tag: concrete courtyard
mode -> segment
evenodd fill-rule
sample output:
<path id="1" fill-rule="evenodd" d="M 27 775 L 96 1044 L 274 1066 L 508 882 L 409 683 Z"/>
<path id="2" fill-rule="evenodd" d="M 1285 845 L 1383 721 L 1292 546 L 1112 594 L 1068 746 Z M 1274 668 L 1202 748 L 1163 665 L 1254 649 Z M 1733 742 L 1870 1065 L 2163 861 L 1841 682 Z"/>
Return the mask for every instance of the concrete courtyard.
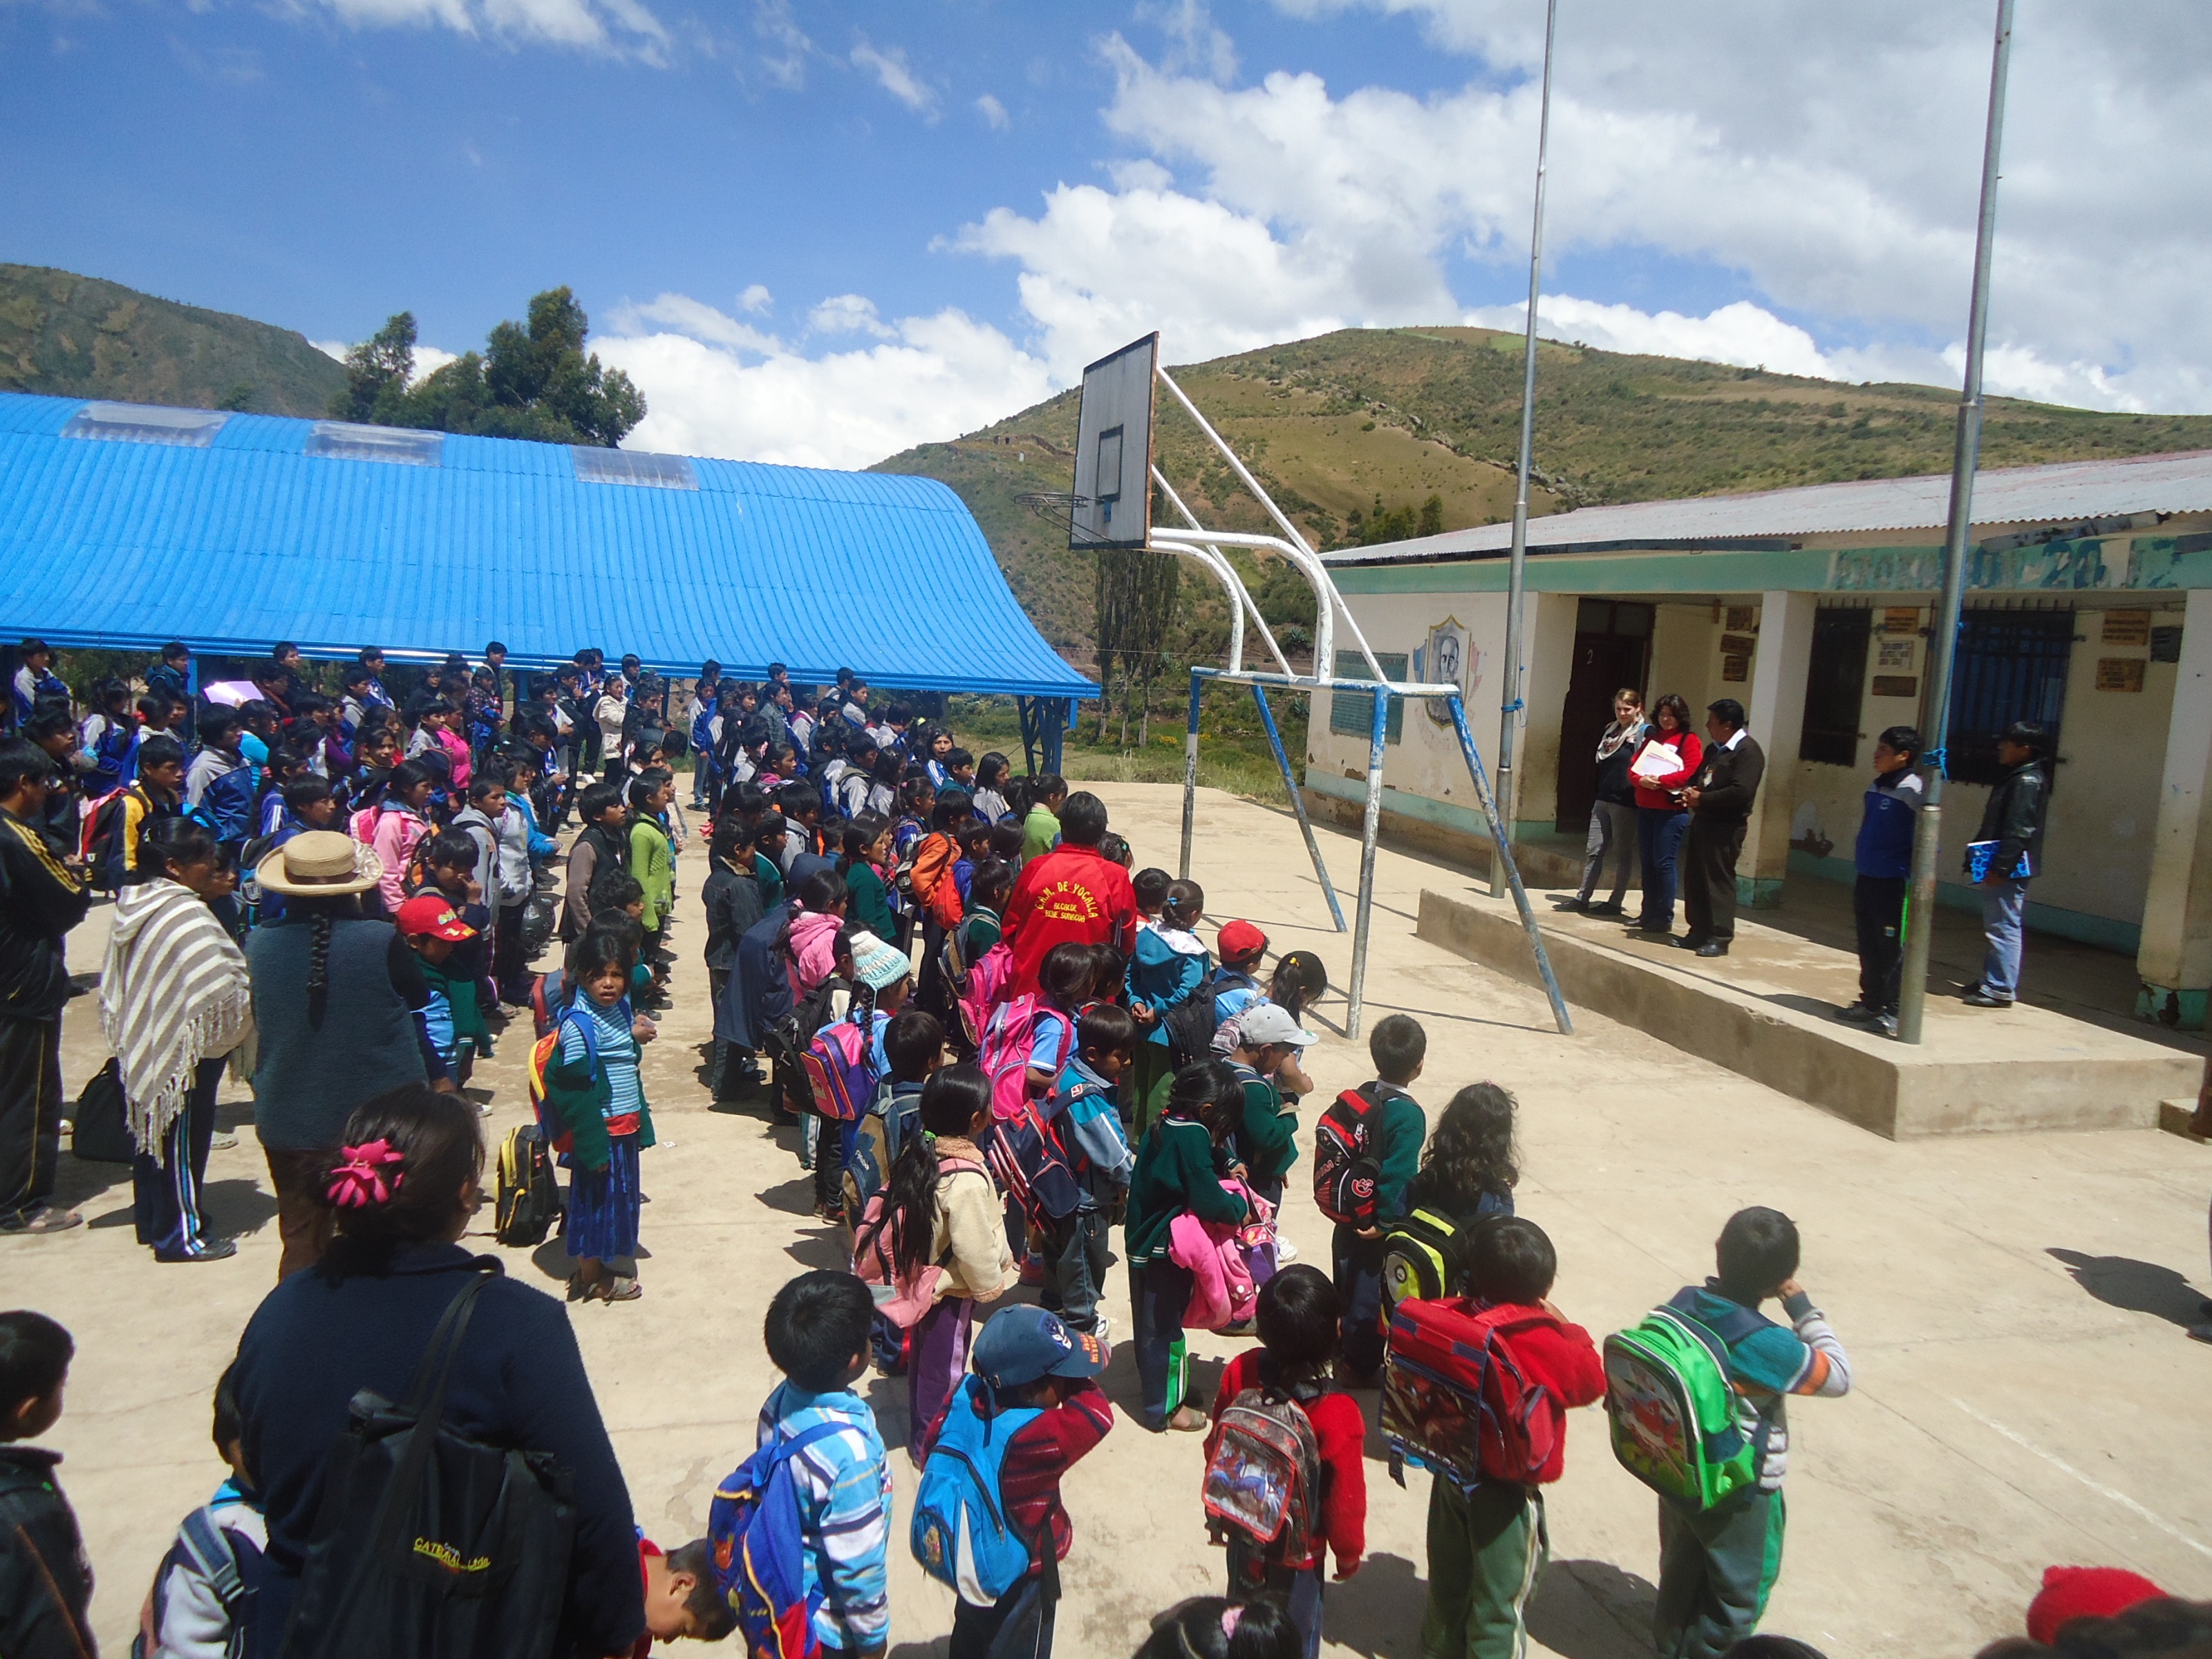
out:
<path id="1" fill-rule="evenodd" d="M 1854 1395 L 1794 1408 L 1788 1553 L 1765 1626 L 1839 1656 L 1961 1656 L 2013 1632 L 2047 1564 L 2127 1565 L 2184 1595 L 2212 1595 L 2212 1420 L 2202 1408 L 2212 1350 L 2185 1339 L 2205 1286 L 2212 1150 L 2148 1129 L 1887 1140 L 1580 1006 L 1573 1038 L 1558 1036 L 1539 991 L 1413 936 L 1420 890 L 1470 891 L 1465 875 L 1387 848 L 1380 855 L 1366 1018 L 1405 1011 L 1427 1025 L 1431 1060 L 1416 1092 L 1434 1114 L 1462 1085 L 1495 1079 L 1518 1096 L 1525 1170 L 1518 1202 L 1559 1246 L 1559 1305 L 1601 1337 L 1711 1269 L 1711 1240 L 1732 1209 L 1766 1202 L 1796 1218 L 1807 1243 L 1802 1277 L 1852 1356 Z M 697 839 L 681 860 L 676 1000 L 646 1066 L 661 1144 L 646 1158 L 641 1302 L 577 1309 L 574 1320 L 643 1527 L 665 1545 L 698 1534 L 716 1481 L 750 1448 L 757 1406 L 774 1381 L 759 1330 L 773 1289 L 802 1268 L 844 1265 L 838 1239 L 810 1219 L 811 1182 L 760 1109 L 712 1110 L 701 1066 L 709 1027 L 697 892 L 706 864 Z M 240 1236 L 237 1258 L 196 1268 L 157 1266 L 131 1239 L 127 1170 L 64 1158 L 63 1194 L 91 1224 L 69 1235 L 3 1242 L 21 1301 L 63 1320 L 80 1345 L 65 1415 L 52 1437 L 99 1577 L 96 1628 L 110 1654 L 125 1650 L 152 1571 L 178 1521 L 224 1473 L 207 1438 L 210 1389 L 276 1269 L 274 1211 L 243 1088 L 226 1089 L 222 1118 L 242 1144 L 214 1156 L 208 1182 L 214 1226 Z M 1127 1655 L 1161 1609 L 1220 1585 L 1200 1516 L 1199 1437 L 1148 1436 L 1127 1418 L 1065 1486 L 1077 1537 L 1060 1620 L 1063 1654 Z M 1599 1410 L 1573 1414 L 1565 1477 L 1549 1496 L 1553 1563 L 1530 1620 L 1538 1650 L 1577 1659 L 1644 1654 L 1656 1558 L 1655 1500 L 1613 1462 Z M 1195 866 L 1212 921 L 1247 916 L 1283 948 L 1316 949 L 1340 984 L 1349 967 L 1289 815 L 1208 791 L 1200 799 Z M 1370 1437 L 1369 1561 L 1328 1595 L 1328 1650 L 1371 1656 L 1414 1654 L 1423 1595 L 1426 1477 L 1400 1491 Z M 906 1552 L 914 1473 L 895 1449 L 894 1652 L 942 1653 L 953 1606 Z M 1142 864 L 1174 865 L 1181 798 L 1172 787 L 1097 785 Z M 1331 1094 L 1368 1076 L 1364 1044 L 1340 1037 L 1345 1004 L 1335 991 L 1320 1005 L 1307 1126 Z M 523 1116 L 526 1023 L 479 1072 L 494 1140 Z M 89 998 L 67 1015 L 64 1083 L 71 1095 L 105 1058 Z M 1325 1267 L 1328 1233 L 1304 1188 L 1302 1160 L 1285 1206 L 1285 1233 Z M 564 1262 L 558 1244 L 507 1253 L 508 1272 L 557 1292 Z M 904 1382 L 876 1379 L 872 1394 L 893 1448 L 903 1438 Z M 107 918 L 97 909 L 71 945 L 73 966 L 96 973 Z M 1340 887 L 1357 876 L 1357 842 L 1319 831 Z M 1239 1343 L 1194 1334 L 1202 1389 Z M 1117 1342 L 1129 1332 L 1126 1279 L 1116 1272 L 1107 1299 Z M 1119 1353 L 1107 1379 L 1118 1403 L 1133 1404 L 1133 1367 Z"/>

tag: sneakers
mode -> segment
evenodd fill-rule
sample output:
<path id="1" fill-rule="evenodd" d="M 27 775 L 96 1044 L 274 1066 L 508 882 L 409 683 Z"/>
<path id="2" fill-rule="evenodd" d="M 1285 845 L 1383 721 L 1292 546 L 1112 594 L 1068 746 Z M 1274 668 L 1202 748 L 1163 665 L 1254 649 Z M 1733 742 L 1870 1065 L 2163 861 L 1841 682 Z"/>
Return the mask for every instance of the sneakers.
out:
<path id="1" fill-rule="evenodd" d="M 1618 917 L 1624 914 L 1624 906 L 1620 902 L 1610 900 L 1586 904 L 1582 908 L 1584 914 L 1595 916 Z"/>
<path id="2" fill-rule="evenodd" d="M 179 1252 L 155 1252 L 155 1261 L 162 1263 L 191 1263 L 226 1260 L 237 1255 L 236 1243 L 229 1239 L 217 1239 L 205 1242 L 195 1250 Z"/>
<path id="3" fill-rule="evenodd" d="M 1886 1036 L 1895 1038 L 1899 1033 L 1899 1019 L 1895 1014 L 1885 1012 L 1878 1015 L 1876 1018 L 1876 1028 Z"/>
<path id="4" fill-rule="evenodd" d="M 1996 997 L 1978 988 L 1961 999 L 1965 1006 L 1990 1009 L 2009 1009 L 2014 1004 L 2014 999 Z"/>
<path id="5" fill-rule="evenodd" d="M 1877 1023 L 1881 1017 L 1879 1010 L 1860 1000 L 1838 1012 L 1834 1017 L 1838 1021 L 1856 1024 L 1870 1026 Z"/>
<path id="6" fill-rule="evenodd" d="M 1285 1264 L 1298 1260 L 1298 1249 L 1292 1242 L 1279 1237 L 1275 1244 L 1276 1257 L 1279 1264 Z"/>

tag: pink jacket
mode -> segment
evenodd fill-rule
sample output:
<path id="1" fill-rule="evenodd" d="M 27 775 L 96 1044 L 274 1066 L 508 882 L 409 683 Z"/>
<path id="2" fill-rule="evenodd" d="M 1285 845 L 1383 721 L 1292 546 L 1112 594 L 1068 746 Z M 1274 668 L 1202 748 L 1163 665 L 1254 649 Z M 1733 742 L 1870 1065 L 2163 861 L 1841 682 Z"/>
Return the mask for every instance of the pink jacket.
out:
<path id="1" fill-rule="evenodd" d="M 451 782 L 455 792 L 465 791 L 471 780 L 471 754 L 467 742 L 462 734 L 441 727 L 436 733 L 437 740 L 451 760 Z"/>
<path id="2" fill-rule="evenodd" d="M 405 899 L 404 881 L 408 865 L 417 845 L 430 832 L 428 822 L 404 806 L 386 806 L 378 812 L 370 843 L 383 867 L 378 887 L 387 915 L 395 914 Z"/>
<path id="3" fill-rule="evenodd" d="M 804 998 L 828 977 L 834 968 L 836 936 L 844 921 L 831 912 L 805 912 L 793 921 L 790 935 L 791 949 L 795 971 L 795 995 Z"/>
<path id="4" fill-rule="evenodd" d="M 1169 1259 L 1193 1273 L 1193 1290 L 1182 1322 L 1185 1327 L 1217 1331 L 1253 1317 L 1259 1288 L 1252 1271 L 1251 1259 L 1255 1251 L 1273 1244 L 1273 1206 L 1236 1181 L 1221 1183 L 1251 1204 L 1255 1218 L 1242 1224 L 1208 1222 L 1186 1211 L 1175 1218 L 1170 1225 Z"/>

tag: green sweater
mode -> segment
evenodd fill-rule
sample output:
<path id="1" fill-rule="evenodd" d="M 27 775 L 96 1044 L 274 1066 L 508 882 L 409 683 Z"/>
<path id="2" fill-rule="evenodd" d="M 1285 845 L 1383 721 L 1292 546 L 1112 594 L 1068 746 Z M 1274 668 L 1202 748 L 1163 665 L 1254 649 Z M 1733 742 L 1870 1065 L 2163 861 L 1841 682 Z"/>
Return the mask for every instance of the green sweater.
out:
<path id="1" fill-rule="evenodd" d="M 1299 1122 L 1294 1107 L 1285 1108 L 1277 1087 L 1249 1066 L 1231 1062 L 1245 1091 L 1243 1115 L 1236 1139 L 1238 1152 L 1255 1180 L 1267 1182 L 1279 1182 L 1296 1161 L 1297 1151 L 1294 1137 Z"/>
<path id="2" fill-rule="evenodd" d="M 1407 1188 L 1419 1169 L 1425 1133 L 1425 1113 L 1415 1099 L 1397 1086 L 1378 1079 L 1362 1085 L 1363 1091 L 1376 1104 L 1376 1146 L 1380 1170 L 1374 1211 L 1378 1222 L 1386 1225 L 1403 1218 L 1407 1211 Z"/>
<path id="3" fill-rule="evenodd" d="M 1177 1215 L 1188 1211 L 1204 1219 L 1233 1223 L 1244 1218 L 1244 1205 L 1221 1185 L 1220 1158 L 1205 1126 L 1192 1119 L 1164 1116 L 1155 1121 L 1138 1151 L 1127 1205 L 1125 1237 L 1129 1261 L 1138 1265 L 1168 1258 L 1170 1224 Z"/>
<path id="4" fill-rule="evenodd" d="M 611 1142 L 606 1130 L 605 1112 L 612 1095 L 604 1059 L 569 1063 L 562 1060 L 559 1042 L 562 1022 L 556 1022 L 553 1048 L 544 1069 L 544 1097 L 550 1116 L 571 1135 L 571 1158 L 579 1167 L 597 1171 L 609 1166 Z M 650 1113 L 641 1092 L 637 1146 L 641 1151 L 656 1144 Z"/>
<path id="5" fill-rule="evenodd" d="M 848 898 L 848 915 L 852 921 L 865 927 L 885 941 L 896 942 L 897 922 L 890 905 L 887 888 L 871 864 L 857 857 L 845 877 Z"/>
<path id="6" fill-rule="evenodd" d="M 649 934 L 662 926 L 672 905 L 674 892 L 674 864 L 669 837 L 658 823 L 641 813 L 629 829 L 630 873 L 644 888 L 645 902 L 641 923 Z"/>
<path id="7" fill-rule="evenodd" d="M 1024 861 L 1050 851 L 1060 836 L 1060 825 L 1056 817 L 1040 803 L 1030 809 L 1024 822 L 1024 835 L 1021 855 Z"/>

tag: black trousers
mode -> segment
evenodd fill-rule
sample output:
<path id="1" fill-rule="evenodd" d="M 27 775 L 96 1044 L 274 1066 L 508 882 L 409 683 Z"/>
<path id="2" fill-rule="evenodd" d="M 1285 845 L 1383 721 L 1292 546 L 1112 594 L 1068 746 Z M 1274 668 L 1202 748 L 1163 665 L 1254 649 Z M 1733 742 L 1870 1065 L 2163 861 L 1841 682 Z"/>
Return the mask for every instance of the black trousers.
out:
<path id="1" fill-rule="evenodd" d="M 528 1001 L 529 981 L 523 945 L 523 927 L 527 899 L 515 903 L 501 905 L 496 913 L 492 968 L 501 1000 L 513 1005 Z"/>
<path id="2" fill-rule="evenodd" d="M 0 1017 L 0 1220 L 15 1221 L 42 1207 L 54 1190 L 57 1176 L 62 1097 L 59 1062 L 61 1018 L 58 1015 L 31 1019 Z"/>
<path id="3" fill-rule="evenodd" d="M 202 1255 L 206 1246 L 200 1198 L 216 1122 L 216 1097 L 228 1060 L 219 1057 L 200 1062 L 185 1109 L 172 1121 L 156 1153 L 140 1150 L 133 1162 L 134 1221 L 137 1243 L 153 1247 L 159 1257 L 170 1258 Z"/>
<path id="4" fill-rule="evenodd" d="M 1736 866 L 1746 835 L 1746 823 L 1721 822 L 1693 814 L 1680 857 L 1683 905 L 1689 936 L 1702 940 L 1731 941 L 1735 930 L 1736 903 Z"/>
<path id="5" fill-rule="evenodd" d="M 1860 1000 L 1868 1007 L 1894 1014 L 1899 1005 L 1903 915 L 1909 882 L 1907 878 L 1876 878 L 1857 875 L 1854 888 L 1854 910 L 1860 968 Z"/>

